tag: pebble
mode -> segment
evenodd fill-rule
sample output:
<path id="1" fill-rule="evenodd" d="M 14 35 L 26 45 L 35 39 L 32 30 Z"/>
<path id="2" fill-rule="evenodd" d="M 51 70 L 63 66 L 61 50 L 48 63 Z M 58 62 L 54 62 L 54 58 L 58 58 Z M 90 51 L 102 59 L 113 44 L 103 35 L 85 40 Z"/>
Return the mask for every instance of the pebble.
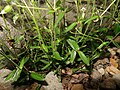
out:
<path id="1" fill-rule="evenodd" d="M 102 68 L 101 68 L 97 70 L 99 71 L 98 72 L 102 74 L 100 75 L 104 75 L 105 74 L 105 70 Z"/>
<path id="2" fill-rule="evenodd" d="M 118 49 L 117 52 L 118 53 L 120 54 L 120 49 Z"/>
<path id="3" fill-rule="evenodd" d="M 100 87 L 101 89 L 99 90 L 116 90 L 116 84 L 112 78 L 107 78 L 109 79 L 105 79 L 101 84 Z"/>

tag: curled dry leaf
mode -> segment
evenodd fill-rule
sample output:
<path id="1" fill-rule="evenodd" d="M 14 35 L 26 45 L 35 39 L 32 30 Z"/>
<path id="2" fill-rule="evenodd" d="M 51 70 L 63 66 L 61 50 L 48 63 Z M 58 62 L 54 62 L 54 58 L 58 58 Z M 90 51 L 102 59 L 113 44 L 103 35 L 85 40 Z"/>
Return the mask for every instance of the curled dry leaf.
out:
<path id="1" fill-rule="evenodd" d="M 73 72 L 71 71 L 73 70 L 67 67 L 64 71 L 64 69 L 62 69 L 62 74 L 72 75 Z"/>
<path id="2" fill-rule="evenodd" d="M 119 70 L 115 67 L 112 65 L 110 67 L 109 65 L 106 69 L 106 71 L 110 73 L 111 75 L 120 74 L 120 70 Z"/>
<path id="3" fill-rule="evenodd" d="M 110 58 L 110 64 L 114 66 L 116 69 L 118 67 L 118 63 L 117 62 L 114 58 Z"/>

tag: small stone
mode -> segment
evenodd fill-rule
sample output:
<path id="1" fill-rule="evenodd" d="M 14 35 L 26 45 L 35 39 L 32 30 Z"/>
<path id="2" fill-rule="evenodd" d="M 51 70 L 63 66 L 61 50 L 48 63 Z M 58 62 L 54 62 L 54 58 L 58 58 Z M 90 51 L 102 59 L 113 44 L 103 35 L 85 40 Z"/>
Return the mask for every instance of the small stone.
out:
<path id="1" fill-rule="evenodd" d="M 116 54 L 116 52 L 114 51 L 112 51 L 110 52 L 112 56 L 115 56 Z"/>
<path id="2" fill-rule="evenodd" d="M 98 69 L 96 70 L 103 68 L 103 65 L 99 65 L 95 67 Z"/>
<path id="3" fill-rule="evenodd" d="M 109 53 L 110 52 L 114 50 L 112 48 L 108 48 Z"/>
<path id="4" fill-rule="evenodd" d="M 115 52 L 118 48 L 115 47 L 112 48 Z"/>
<path id="5" fill-rule="evenodd" d="M 7 69 L 1 69 L 0 72 L 0 78 L 3 78 L 9 74 L 10 74 L 11 70 Z"/>
<path id="6" fill-rule="evenodd" d="M 92 79 L 96 80 L 97 81 L 101 80 L 102 78 L 102 74 L 97 71 L 98 70 L 93 69 L 93 71 L 91 75 Z"/>
<path id="7" fill-rule="evenodd" d="M 103 68 L 99 68 L 101 69 L 98 69 L 98 72 L 102 73 L 100 74 L 103 75 L 105 74 L 105 70 Z"/>
<path id="8" fill-rule="evenodd" d="M 99 90 L 116 90 L 116 84 L 112 78 L 107 78 L 109 79 L 105 79 L 101 84 L 100 87 L 101 89 Z"/>
<path id="9" fill-rule="evenodd" d="M 43 85 L 42 88 L 43 89 L 44 87 L 44 90 L 63 90 L 63 88 L 62 83 L 60 83 L 56 75 L 54 75 L 54 72 L 50 72 L 46 75 L 45 80 L 48 84 L 47 86 Z"/>
<path id="10" fill-rule="evenodd" d="M 120 49 L 118 49 L 117 52 L 118 53 L 120 54 Z"/>
<path id="11" fill-rule="evenodd" d="M 113 74 L 113 79 L 116 83 L 119 88 L 120 88 L 120 74 L 115 74 L 114 76 Z"/>

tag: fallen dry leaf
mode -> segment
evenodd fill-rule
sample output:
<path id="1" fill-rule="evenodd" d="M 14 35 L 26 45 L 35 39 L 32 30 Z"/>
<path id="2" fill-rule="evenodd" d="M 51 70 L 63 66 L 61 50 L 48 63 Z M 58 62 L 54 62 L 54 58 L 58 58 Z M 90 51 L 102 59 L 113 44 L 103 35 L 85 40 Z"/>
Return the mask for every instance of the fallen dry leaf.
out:
<path id="1" fill-rule="evenodd" d="M 71 78 L 70 76 L 65 76 L 64 78 L 63 76 L 62 83 L 62 84 L 64 88 L 64 90 L 68 90 L 70 89 L 67 89 L 72 87 L 70 82 Z"/>
<path id="2" fill-rule="evenodd" d="M 72 75 L 73 72 L 71 71 L 73 70 L 67 67 L 64 71 L 64 69 L 62 69 L 62 74 Z"/>
<path id="3" fill-rule="evenodd" d="M 73 90 L 84 90 L 83 85 L 81 84 L 73 84 L 72 88 L 70 89 Z"/>
<path id="4" fill-rule="evenodd" d="M 110 73 L 111 75 L 120 74 L 120 70 L 119 70 L 115 67 L 112 65 L 110 67 L 109 65 L 106 69 L 106 71 Z"/>
<path id="5" fill-rule="evenodd" d="M 114 66 L 116 69 L 118 67 L 118 63 L 117 62 L 114 58 L 110 58 L 110 64 Z"/>

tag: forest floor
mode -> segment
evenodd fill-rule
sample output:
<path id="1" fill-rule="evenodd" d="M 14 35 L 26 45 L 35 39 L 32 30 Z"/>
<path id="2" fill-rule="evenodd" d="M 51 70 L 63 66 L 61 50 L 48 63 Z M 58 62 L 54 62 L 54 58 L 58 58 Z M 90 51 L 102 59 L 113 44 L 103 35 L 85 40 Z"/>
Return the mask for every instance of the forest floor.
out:
<path id="1" fill-rule="evenodd" d="M 61 70 L 61 82 L 59 82 L 58 77 L 58 76 L 53 74 L 53 72 L 51 72 L 47 74 L 45 79 L 47 83 L 47 85 L 44 85 L 44 84 L 38 89 L 37 90 L 120 90 L 120 49 L 113 47 L 114 48 L 109 48 L 108 50 L 110 53 L 109 57 L 106 57 L 102 59 L 96 60 L 96 61 L 93 65 L 93 71 L 92 69 L 91 73 L 81 72 L 83 71 L 78 71 L 74 73 L 72 72 L 72 68 L 66 67 L 66 69 Z M 27 85 L 19 85 L 15 87 L 12 86 L 14 85 L 7 84 L 10 86 L 5 87 L 5 85 L 1 86 L 0 90 L 6 90 L 12 88 L 14 90 L 36 90 L 36 88 L 37 88 L 39 84 L 36 82 L 31 83 L 33 84 Z"/>

